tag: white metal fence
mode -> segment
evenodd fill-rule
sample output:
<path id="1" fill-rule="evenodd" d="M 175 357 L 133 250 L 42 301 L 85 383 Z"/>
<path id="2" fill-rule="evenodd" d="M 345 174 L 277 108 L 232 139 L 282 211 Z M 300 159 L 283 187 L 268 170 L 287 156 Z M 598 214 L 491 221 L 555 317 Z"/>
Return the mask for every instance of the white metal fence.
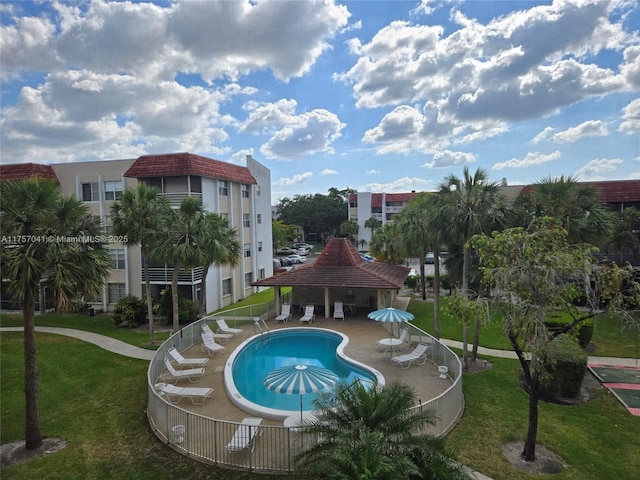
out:
<path id="1" fill-rule="evenodd" d="M 196 460 L 226 467 L 272 473 L 292 472 L 295 468 L 295 456 L 304 448 L 308 448 L 310 439 L 302 437 L 299 430 L 281 426 L 261 425 L 259 434 L 247 449 L 237 452 L 228 452 L 227 446 L 240 424 L 236 422 L 210 418 L 191 412 L 169 402 L 157 392 L 154 386 L 164 367 L 164 359 L 169 348 L 175 347 L 181 352 L 200 341 L 201 324 L 216 317 L 211 315 L 192 323 L 170 337 L 156 352 L 150 363 L 148 371 L 148 402 L 147 415 L 154 433 L 164 442 L 176 450 Z M 458 356 L 446 346 L 427 333 L 410 324 L 405 324 L 410 329 L 411 341 L 431 344 L 430 359 L 436 366 L 447 366 L 447 374 L 453 381 L 452 385 L 439 396 L 424 402 L 413 408 L 432 408 L 437 415 L 437 423 L 430 428 L 430 433 L 439 436 L 446 435 L 455 425 L 462 415 L 464 404 L 462 389 L 462 366 Z M 269 318 L 275 315 L 272 304 L 263 304 L 223 312 L 228 325 L 251 322 L 254 317 Z"/>

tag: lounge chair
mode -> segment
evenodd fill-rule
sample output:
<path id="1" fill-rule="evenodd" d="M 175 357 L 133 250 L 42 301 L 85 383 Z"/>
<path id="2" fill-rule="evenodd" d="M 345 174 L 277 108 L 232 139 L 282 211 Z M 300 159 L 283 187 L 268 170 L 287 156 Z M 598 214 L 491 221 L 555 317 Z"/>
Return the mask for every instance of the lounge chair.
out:
<path id="1" fill-rule="evenodd" d="M 228 452 L 240 452 L 246 450 L 253 452 L 255 445 L 255 438 L 261 431 L 260 426 L 263 419 L 258 417 L 245 417 L 237 429 L 234 435 L 228 444 L 227 447 Z"/>
<path id="2" fill-rule="evenodd" d="M 180 387 L 167 383 L 156 384 L 156 388 L 170 403 L 177 404 L 184 398 L 189 398 L 194 405 L 203 405 L 206 401 L 213 393 L 213 388 L 195 387 Z"/>
<path id="3" fill-rule="evenodd" d="M 181 379 L 186 378 L 191 382 L 195 382 L 200 381 L 205 371 L 204 367 L 192 368 L 191 369 L 177 370 L 175 369 L 167 357 L 165 357 L 164 361 L 166 370 L 162 372 L 161 377 L 164 381 L 169 382 L 176 381 Z"/>
<path id="4" fill-rule="evenodd" d="M 422 343 L 417 345 L 415 349 L 410 353 L 398 356 L 391 357 L 391 363 L 400 365 L 404 369 L 409 368 L 414 361 L 418 365 L 423 365 L 427 359 L 427 355 L 428 345 Z"/>
<path id="5" fill-rule="evenodd" d="M 389 351 L 394 352 L 394 348 L 404 345 L 408 345 L 407 341 L 408 335 L 408 329 L 404 328 L 401 332 L 399 338 L 384 338 L 378 341 L 378 345 L 385 348 L 385 352 Z"/>
<path id="6" fill-rule="evenodd" d="M 280 321 L 287 323 L 288 320 L 292 318 L 291 309 L 291 305 L 288 303 L 284 303 L 282 306 L 281 314 L 274 319 L 275 324 L 276 323 Z"/>
<path id="7" fill-rule="evenodd" d="M 172 357 L 174 365 L 180 368 L 204 367 L 209 360 L 208 358 L 185 358 L 175 347 L 171 347 L 168 351 L 169 355 Z"/>
<path id="8" fill-rule="evenodd" d="M 226 343 L 235 335 L 228 333 L 214 333 L 211 329 L 207 324 L 203 323 L 201 326 L 203 333 L 206 333 L 210 335 L 215 339 L 216 339 L 222 343 Z"/>
<path id="9" fill-rule="evenodd" d="M 215 353 L 224 351 L 225 347 L 215 342 L 215 338 L 211 335 L 206 333 L 201 333 L 202 342 L 201 346 L 201 350 L 208 353 L 209 356 L 211 356 Z"/>
<path id="10" fill-rule="evenodd" d="M 230 334 L 234 335 L 242 333 L 243 329 L 231 328 L 227 325 L 225 320 L 222 318 L 217 318 L 216 321 L 218 326 L 217 333 Z"/>
<path id="11" fill-rule="evenodd" d="M 314 305 L 308 305 L 305 307 L 305 311 L 304 315 L 300 318 L 299 323 L 307 323 L 309 324 L 315 320 L 314 307 L 315 309 Z"/>
<path id="12" fill-rule="evenodd" d="M 337 300 L 334 304 L 334 308 L 333 319 L 336 320 L 340 320 L 344 321 L 344 313 L 343 302 Z"/>

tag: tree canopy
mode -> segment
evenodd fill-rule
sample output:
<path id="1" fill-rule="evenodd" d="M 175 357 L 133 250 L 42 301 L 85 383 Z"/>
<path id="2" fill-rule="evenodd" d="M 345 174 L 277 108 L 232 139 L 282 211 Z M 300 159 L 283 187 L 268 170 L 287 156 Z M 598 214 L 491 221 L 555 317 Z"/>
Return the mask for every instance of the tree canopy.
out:
<path id="1" fill-rule="evenodd" d="M 290 225 L 298 225 L 303 229 L 306 239 L 313 233 L 318 235 L 323 241 L 332 236 L 338 236 L 340 232 L 340 226 L 348 217 L 348 204 L 344 193 L 333 188 L 328 195 L 317 194 L 311 195 L 297 195 L 292 198 L 286 197 L 280 200 L 276 210 L 278 218 L 284 223 Z"/>

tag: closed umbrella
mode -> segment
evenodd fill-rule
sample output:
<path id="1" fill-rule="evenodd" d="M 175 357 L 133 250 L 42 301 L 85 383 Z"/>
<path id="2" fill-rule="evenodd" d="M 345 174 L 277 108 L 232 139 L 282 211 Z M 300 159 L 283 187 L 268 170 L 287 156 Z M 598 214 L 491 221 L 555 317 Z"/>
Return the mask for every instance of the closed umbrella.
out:
<path id="1" fill-rule="evenodd" d="M 380 322 L 402 323 L 410 321 L 414 319 L 414 315 L 404 310 L 391 307 L 374 311 L 368 314 L 368 318 Z M 393 338 L 390 336 L 390 341 Z"/>
<path id="2" fill-rule="evenodd" d="M 289 365 L 274 370 L 268 374 L 264 381 L 266 388 L 270 390 L 291 395 L 296 394 L 300 394 L 300 414 L 302 423 L 303 407 L 303 395 L 307 393 L 317 392 L 333 386 L 338 380 L 338 376 L 330 370 L 320 367 L 305 365 Z"/>

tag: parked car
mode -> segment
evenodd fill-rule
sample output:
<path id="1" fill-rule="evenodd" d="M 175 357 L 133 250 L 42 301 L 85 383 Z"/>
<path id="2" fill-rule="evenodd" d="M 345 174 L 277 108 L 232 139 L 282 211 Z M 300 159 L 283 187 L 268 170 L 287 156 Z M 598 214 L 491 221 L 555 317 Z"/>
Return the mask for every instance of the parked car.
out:
<path id="1" fill-rule="evenodd" d="M 375 260 L 375 258 L 369 254 L 361 253 L 360 256 L 365 262 L 374 262 Z"/>
<path id="2" fill-rule="evenodd" d="M 286 257 L 294 263 L 302 263 L 306 262 L 306 258 L 304 256 L 296 254 L 292 254 L 294 255 L 288 255 L 290 256 Z"/>
<path id="3" fill-rule="evenodd" d="M 296 250 L 292 249 L 294 248 L 286 247 L 281 247 L 277 249 L 276 252 L 279 255 L 287 255 L 296 253 Z"/>
<path id="4" fill-rule="evenodd" d="M 280 261 L 281 260 L 273 258 L 273 267 L 274 275 L 275 275 L 289 271 L 294 267 L 290 266 L 283 266 Z"/>
<path id="5" fill-rule="evenodd" d="M 283 267 L 284 266 L 290 266 L 294 264 L 293 260 L 287 257 L 280 257 L 279 260 Z"/>
<path id="6" fill-rule="evenodd" d="M 304 256 L 308 255 L 313 248 L 313 246 L 305 243 L 294 243 L 292 248 L 296 249 L 296 253 L 300 255 L 304 255 Z"/>
<path id="7" fill-rule="evenodd" d="M 435 258 L 434 253 L 430 253 L 432 252 L 428 253 L 427 254 L 425 258 L 425 264 L 434 264 L 435 260 Z M 439 262 L 441 263 L 443 262 L 443 258 L 442 255 L 439 255 Z"/>

